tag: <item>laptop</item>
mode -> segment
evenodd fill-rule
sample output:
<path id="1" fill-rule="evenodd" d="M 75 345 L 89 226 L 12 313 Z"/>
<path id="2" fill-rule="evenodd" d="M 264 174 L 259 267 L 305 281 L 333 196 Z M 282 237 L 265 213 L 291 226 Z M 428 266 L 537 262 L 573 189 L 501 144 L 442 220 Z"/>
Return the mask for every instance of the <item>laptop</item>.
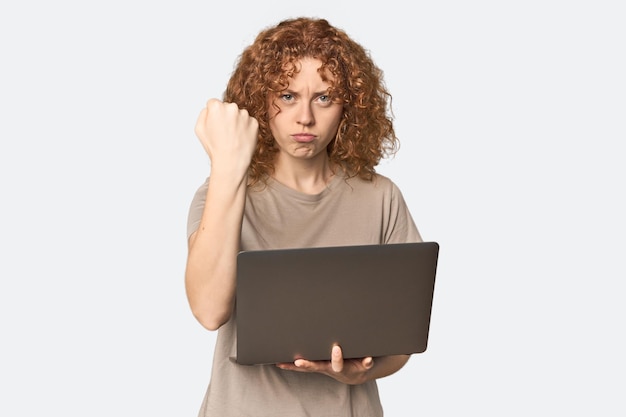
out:
<path id="1" fill-rule="evenodd" d="M 269 364 L 294 361 L 299 358 L 311 360 L 329 360 L 332 346 L 336 344 L 341 346 L 344 358 L 421 353 L 427 348 L 439 247 L 437 242 L 391 244 L 241 251 L 237 259 L 237 280 L 235 312 L 237 323 L 237 351 L 236 362 L 243 365 Z"/>

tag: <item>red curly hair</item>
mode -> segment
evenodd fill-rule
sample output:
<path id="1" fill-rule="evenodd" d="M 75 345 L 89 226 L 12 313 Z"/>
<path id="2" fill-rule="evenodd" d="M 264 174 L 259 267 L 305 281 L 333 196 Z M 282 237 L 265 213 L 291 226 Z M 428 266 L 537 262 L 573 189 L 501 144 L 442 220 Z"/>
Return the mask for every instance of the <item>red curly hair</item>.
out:
<path id="1" fill-rule="evenodd" d="M 254 42 L 243 51 L 232 74 L 223 97 L 224 101 L 236 103 L 240 108 L 244 108 L 259 122 L 259 137 L 249 170 L 251 185 L 268 178 L 274 170 L 274 157 L 277 152 L 269 126 L 268 98 L 278 95 L 287 88 L 296 63 L 303 58 L 314 58 L 323 62 L 319 72 L 331 85 L 329 94 L 338 102 L 343 104 L 343 113 L 337 134 L 328 147 L 328 153 L 331 163 L 342 166 L 350 177 L 357 176 L 370 181 L 381 158 L 393 155 L 399 149 L 399 142 L 394 131 L 391 114 L 391 96 L 384 84 L 382 71 L 375 65 L 368 52 L 341 30 L 331 26 L 326 19 L 303 18 L 288 19 L 259 33 Z M 328 70 L 332 75 L 332 80 L 327 80 L 324 75 Z"/>

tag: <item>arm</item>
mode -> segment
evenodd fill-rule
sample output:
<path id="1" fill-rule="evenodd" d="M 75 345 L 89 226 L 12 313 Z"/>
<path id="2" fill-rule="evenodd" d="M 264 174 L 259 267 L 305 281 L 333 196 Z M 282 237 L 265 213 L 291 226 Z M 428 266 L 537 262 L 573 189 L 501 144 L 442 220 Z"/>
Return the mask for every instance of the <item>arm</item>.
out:
<path id="1" fill-rule="evenodd" d="M 188 300 L 193 314 L 204 327 L 210 330 L 216 330 L 229 319 L 234 305 L 236 270 L 236 257 L 240 247 L 240 233 L 245 202 L 247 181 L 247 170 L 256 145 L 258 124 L 256 120 L 248 115 L 247 110 L 240 110 L 235 104 L 222 102 L 212 99 L 202 111 L 196 124 L 195 131 L 211 161 L 211 172 L 205 205 L 199 227 L 190 237 L 188 243 L 188 254 L 185 275 L 185 284 Z"/>

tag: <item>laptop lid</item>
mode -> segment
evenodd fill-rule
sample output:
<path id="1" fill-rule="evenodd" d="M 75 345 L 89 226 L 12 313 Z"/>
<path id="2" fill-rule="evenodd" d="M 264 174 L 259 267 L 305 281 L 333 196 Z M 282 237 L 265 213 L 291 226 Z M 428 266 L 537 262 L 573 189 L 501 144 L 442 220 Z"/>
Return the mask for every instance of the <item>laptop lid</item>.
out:
<path id="1" fill-rule="evenodd" d="M 329 360 L 332 346 L 338 343 L 342 348 L 344 358 L 422 353 L 427 347 L 439 246 L 436 242 L 244 251 L 240 252 L 237 259 L 237 282 L 235 311 L 237 323 L 237 363 L 246 365 L 291 362 L 298 358 L 313 360 Z"/>

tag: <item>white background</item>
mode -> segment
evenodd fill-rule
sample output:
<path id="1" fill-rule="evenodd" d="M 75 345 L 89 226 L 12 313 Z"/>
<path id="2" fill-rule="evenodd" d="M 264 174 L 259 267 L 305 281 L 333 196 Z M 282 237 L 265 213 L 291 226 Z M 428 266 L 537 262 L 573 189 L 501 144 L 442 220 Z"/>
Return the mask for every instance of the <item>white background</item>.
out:
<path id="1" fill-rule="evenodd" d="M 624 306 L 624 197 L 626 120 L 626 15 L 619 1 L 464 1 L 408 2 L 318 1 L 314 2 L 94 1 L 5 1 L 0 8 L 0 244 L 0 350 L 0 416 L 195 416 L 208 383 L 214 336 L 194 321 L 186 302 L 183 285 L 187 209 L 193 193 L 208 174 L 208 160 L 192 131 L 198 113 L 209 97 L 220 97 L 238 55 L 260 30 L 284 18 L 302 15 L 324 17 L 363 44 L 383 70 L 394 101 L 397 133 L 403 145 L 397 157 L 379 167 L 402 188 L 423 238 L 440 242 L 441 250 L 428 351 L 414 358 L 398 373 L 379 382 L 387 416 L 484 416 L 625 415 Z"/>

